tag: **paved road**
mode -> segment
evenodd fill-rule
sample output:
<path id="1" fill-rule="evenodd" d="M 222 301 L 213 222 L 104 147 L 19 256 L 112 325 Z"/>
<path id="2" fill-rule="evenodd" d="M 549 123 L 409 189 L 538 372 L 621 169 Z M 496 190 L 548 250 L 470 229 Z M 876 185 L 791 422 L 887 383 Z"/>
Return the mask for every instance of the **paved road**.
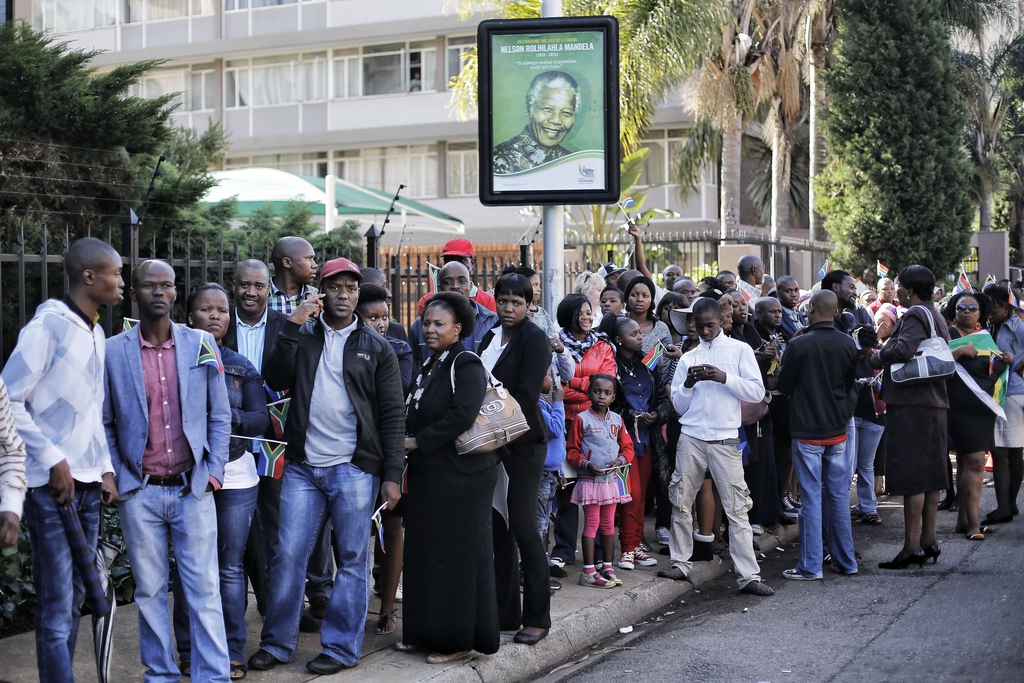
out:
<path id="1" fill-rule="evenodd" d="M 893 558 L 902 544 L 902 499 L 883 499 L 881 512 L 886 524 L 880 527 L 854 526 L 856 547 L 863 557 L 859 576 L 841 577 L 826 570 L 824 581 L 796 582 L 783 579 L 780 572 L 795 565 L 799 548 L 794 545 L 781 552 L 767 548 L 761 576 L 778 591 L 774 598 L 756 598 L 737 593 L 731 573 L 687 595 L 683 605 L 669 605 L 660 615 L 664 622 L 637 626 L 633 635 L 605 645 L 631 647 L 602 656 L 592 655 L 582 664 L 555 674 L 566 681 L 592 683 L 623 680 L 776 683 L 893 681 L 1020 683 L 1024 676 L 1024 518 L 1003 526 L 983 542 L 970 542 L 952 533 L 956 513 L 939 512 L 939 540 L 943 552 L 937 564 L 897 572 L 877 569 L 878 562 Z M 994 508 L 992 488 L 984 489 L 982 511 Z"/>

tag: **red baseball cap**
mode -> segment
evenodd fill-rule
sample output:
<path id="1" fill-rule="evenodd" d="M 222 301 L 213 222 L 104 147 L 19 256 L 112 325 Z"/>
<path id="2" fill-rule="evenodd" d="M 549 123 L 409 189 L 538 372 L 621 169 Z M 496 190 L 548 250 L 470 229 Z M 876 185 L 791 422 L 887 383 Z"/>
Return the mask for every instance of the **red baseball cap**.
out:
<path id="1" fill-rule="evenodd" d="M 361 283 L 363 279 L 359 266 L 349 259 L 342 257 L 327 261 L 320 269 L 320 278 L 321 282 L 330 277 L 339 273 L 346 272 L 352 274 Z"/>
<path id="2" fill-rule="evenodd" d="M 457 238 L 448 241 L 444 246 L 442 256 L 456 256 L 463 257 L 467 256 L 475 258 L 475 252 L 472 244 L 469 240 L 462 238 Z"/>

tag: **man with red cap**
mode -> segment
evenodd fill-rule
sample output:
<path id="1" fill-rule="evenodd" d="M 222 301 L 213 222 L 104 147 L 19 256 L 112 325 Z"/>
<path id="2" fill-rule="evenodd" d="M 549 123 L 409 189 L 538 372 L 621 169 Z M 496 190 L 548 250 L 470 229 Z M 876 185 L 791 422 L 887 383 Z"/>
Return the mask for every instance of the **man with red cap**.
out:
<path id="1" fill-rule="evenodd" d="M 473 245 L 467 238 L 457 238 L 448 241 L 445 245 L 442 255 L 442 265 L 457 261 L 464 264 L 472 277 L 475 269 L 475 253 Z M 471 283 L 469 298 L 490 310 L 496 312 L 496 302 L 492 295 Z M 426 304 L 434 292 L 430 292 L 422 297 L 417 304 L 417 316 L 421 315 Z"/>
<path id="2" fill-rule="evenodd" d="M 285 430 L 286 464 L 282 480 L 278 551 L 270 565 L 271 587 L 259 651 L 248 660 L 250 669 L 269 670 L 294 658 L 302 605 L 306 559 L 325 517 L 332 521 L 339 565 L 320 631 L 323 652 L 305 665 L 310 672 L 325 675 L 356 666 L 360 659 L 369 591 L 369 534 L 378 488 L 389 510 L 398 503 L 404 456 L 405 407 L 398 361 L 389 343 L 366 327 L 356 308 L 362 275 L 358 265 L 342 257 L 323 264 L 320 295 L 303 301 L 285 322 L 263 374 L 269 386 L 276 391 L 290 390 L 291 401 Z"/>

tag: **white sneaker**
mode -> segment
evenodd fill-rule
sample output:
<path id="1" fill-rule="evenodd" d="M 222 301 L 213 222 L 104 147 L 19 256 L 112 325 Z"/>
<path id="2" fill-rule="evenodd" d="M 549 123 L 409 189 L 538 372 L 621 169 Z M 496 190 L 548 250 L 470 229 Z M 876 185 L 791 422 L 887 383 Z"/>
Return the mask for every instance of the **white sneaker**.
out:
<path id="1" fill-rule="evenodd" d="M 669 545 L 670 541 L 670 530 L 664 527 L 659 527 L 656 530 L 657 543 L 664 545 Z"/>
<path id="2" fill-rule="evenodd" d="M 616 565 L 620 568 L 628 570 L 632 570 L 635 568 L 634 561 L 634 552 L 622 552 L 619 561 Z"/>
<path id="3" fill-rule="evenodd" d="M 564 568 L 566 563 L 562 558 L 555 556 L 550 558 L 549 563 L 560 568 Z"/>
<path id="4" fill-rule="evenodd" d="M 657 565 L 658 561 L 654 558 L 649 556 L 641 547 L 638 547 L 633 550 L 634 564 L 647 567 Z"/>
<path id="5" fill-rule="evenodd" d="M 752 532 L 754 536 L 761 536 L 763 533 L 762 525 L 758 524 L 752 524 L 751 526 Z"/>

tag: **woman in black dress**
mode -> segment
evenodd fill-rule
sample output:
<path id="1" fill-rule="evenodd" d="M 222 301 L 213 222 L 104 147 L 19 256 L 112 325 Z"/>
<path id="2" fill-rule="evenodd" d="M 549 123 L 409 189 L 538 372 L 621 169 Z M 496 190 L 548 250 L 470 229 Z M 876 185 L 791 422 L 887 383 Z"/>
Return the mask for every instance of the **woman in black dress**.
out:
<path id="1" fill-rule="evenodd" d="M 484 400 L 488 376 L 478 357 L 466 351 L 461 341 L 472 335 L 476 315 L 468 299 L 456 292 L 438 293 L 427 302 L 422 316 L 424 343 L 433 353 L 420 370 L 408 400 L 406 451 L 408 456 L 407 491 L 403 497 L 406 524 L 405 566 L 412 570 L 405 573 L 403 641 L 395 647 L 402 650 L 422 648 L 431 652 L 428 663 L 446 663 L 467 655 L 471 649 L 489 655 L 498 650 L 500 640 L 496 602 L 492 540 L 491 504 L 496 480 L 496 453 L 459 456 L 453 442 L 472 425 Z M 455 390 L 451 387 L 453 364 Z"/>
<path id="2" fill-rule="evenodd" d="M 533 645 L 546 636 L 551 624 L 548 562 L 537 524 L 537 503 L 541 476 L 546 455 L 547 434 L 539 407 L 541 387 L 551 362 L 551 345 L 545 333 L 530 320 L 526 313 L 533 298 L 533 289 L 527 277 L 513 273 L 502 276 L 496 283 L 494 292 L 500 324 L 486 333 L 480 343 L 480 357 L 484 364 L 522 408 L 530 429 L 509 445 L 503 463 L 508 476 L 508 527 L 495 512 L 493 537 L 496 574 L 499 623 L 501 630 L 518 630 L 514 642 Z M 516 548 L 522 559 L 522 594 L 520 590 L 520 565 Z"/>
<path id="3" fill-rule="evenodd" d="M 949 396 L 948 429 L 956 451 L 959 504 L 958 520 L 955 531 L 964 534 L 970 540 L 984 540 L 984 534 L 995 530 L 979 523 L 978 507 L 984 479 L 984 467 L 987 453 L 995 447 L 995 429 L 996 415 L 970 390 L 958 373 L 946 381 Z M 991 308 L 991 301 L 985 294 L 971 292 L 962 292 L 953 296 L 947 305 L 955 316 L 949 331 L 951 339 L 979 335 L 990 336 L 985 329 Z M 1002 357 L 981 356 L 972 344 L 954 349 L 953 356 L 981 389 L 990 393 L 996 381 L 1005 369 Z"/>
<path id="4" fill-rule="evenodd" d="M 947 463 L 948 458 L 947 419 L 948 400 L 945 381 L 938 380 L 908 387 L 894 383 L 891 378 L 891 365 L 908 361 L 915 355 L 921 342 L 930 337 L 932 328 L 943 340 L 949 340 L 946 322 L 935 309 L 931 296 L 935 285 L 934 274 L 924 266 L 911 265 L 899 273 L 897 289 L 898 302 L 909 310 L 899 320 L 892 335 L 879 353 L 871 357 L 872 366 L 885 368 L 883 379 L 883 397 L 887 406 L 887 445 L 886 488 L 890 494 L 904 496 L 905 539 L 903 547 L 894 560 L 878 564 L 882 569 L 903 569 L 914 563 L 921 565 L 928 557 L 936 561 L 941 552 L 934 537 L 939 496 L 948 486 Z"/>

